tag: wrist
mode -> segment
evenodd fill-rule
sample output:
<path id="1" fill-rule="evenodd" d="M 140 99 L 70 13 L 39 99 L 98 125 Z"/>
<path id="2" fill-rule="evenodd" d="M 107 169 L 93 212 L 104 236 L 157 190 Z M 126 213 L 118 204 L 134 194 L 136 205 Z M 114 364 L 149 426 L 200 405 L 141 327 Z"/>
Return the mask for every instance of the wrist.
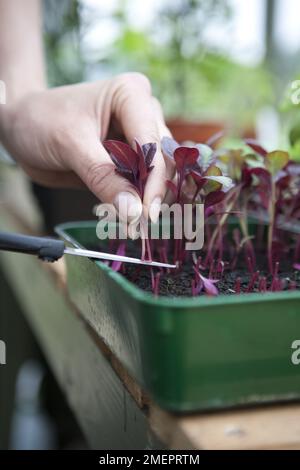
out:
<path id="1" fill-rule="evenodd" d="M 27 87 L 26 83 L 22 83 L 22 86 L 18 86 L 17 83 L 13 84 L 11 83 L 9 88 L 6 92 L 6 100 L 5 104 L 0 104 L 0 142 L 5 145 L 5 141 L 8 135 L 11 135 L 11 133 L 15 127 L 15 122 L 19 112 L 23 105 L 23 101 L 29 99 L 31 95 L 34 96 L 34 95 L 44 91 L 47 89 L 46 85 L 41 82 L 37 82 L 35 83 L 31 82 Z"/>
<path id="2" fill-rule="evenodd" d="M 43 91 L 47 89 L 47 85 L 46 80 L 42 77 L 38 78 L 36 77 L 31 79 L 30 77 L 26 78 L 22 77 L 16 77 L 12 75 L 7 74 L 1 79 L 4 84 L 5 88 L 5 93 L 6 97 L 4 106 L 13 106 L 19 101 L 23 98 L 32 93 L 39 92 Z"/>

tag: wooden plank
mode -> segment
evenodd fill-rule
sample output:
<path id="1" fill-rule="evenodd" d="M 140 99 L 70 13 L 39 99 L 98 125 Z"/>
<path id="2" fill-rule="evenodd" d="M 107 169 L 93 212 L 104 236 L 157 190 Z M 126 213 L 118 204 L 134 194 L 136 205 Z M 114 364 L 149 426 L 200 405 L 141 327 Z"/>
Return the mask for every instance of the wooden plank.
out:
<path id="1" fill-rule="evenodd" d="M 282 405 L 214 413 L 207 413 L 181 417 L 175 417 L 153 406 L 150 410 L 150 419 L 152 427 L 160 439 L 168 443 L 168 448 L 173 449 L 233 450 L 251 450 L 300 449 L 300 408 L 299 404 Z"/>
<path id="2" fill-rule="evenodd" d="M 6 345 L 6 365 L 0 365 L 0 449 L 8 449 L 10 445 L 10 437 L 11 421 L 15 405 L 15 391 L 16 379 L 20 368 L 27 359 L 39 358 L 39 353 L 31 331 L 24 317 L 21 313 L 20 308 L 4 277 L 0 266 L 0 339 L 4 341 Z"/>
<path id="3" fill-rule="evenodd" d="M 23 218 L 27 226 L 32 228 L 36 231 L 41 230 L 43 224 L 42 219 L 37 202 L 33 196 L 30 181 L 19 166 L 15 165 L 9 165 L 0 161 L 0 196 L 1 204 L 8 203 L 12 211 L 16 214 L 21 221 Z"/>

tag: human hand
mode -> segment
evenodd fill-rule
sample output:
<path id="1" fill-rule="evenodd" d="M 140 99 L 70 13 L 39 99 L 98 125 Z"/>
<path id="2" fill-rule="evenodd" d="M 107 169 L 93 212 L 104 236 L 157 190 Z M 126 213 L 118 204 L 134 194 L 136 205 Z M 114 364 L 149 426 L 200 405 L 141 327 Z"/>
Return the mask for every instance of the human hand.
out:
<path id="1" fill-rule="evenodd" d="M 137 218 L 142 212 L 142 201 L 144 215 L 153 220 L 157 218 L 160 205 L 165 195 L 165 181 L 172 177 L 172 168 L 164 159 L 160 149 L 160 141 L 163 136 L 170 134 L 164 121 L 160 105 L 152 95 L 150 83 L 146 77 L 137 73 L 124 73 L 109 80 L 65 86 L 35 93 L 31 93 L 13 103 L 3 106 L 0 112 L 0 137 L 6 148 L 32 179 L 40 184 L 52 187 L 70 187 L 87 186 L 102 202 L 113 203 L 120 212 L 125 206 L 127 214 L 120 213 L 120 218 Z M 143 202 L 131 184 L 115 172 L 115 167 L 101 142 L 107 138 L 124 139 L 131 145 L 135 137 L 141 143 L 156 142 L 158 149 L 153 161 L 154 167 L 148 178 Z M 120 205 L 120 197 L 126 198 L 127 204 Z"/>

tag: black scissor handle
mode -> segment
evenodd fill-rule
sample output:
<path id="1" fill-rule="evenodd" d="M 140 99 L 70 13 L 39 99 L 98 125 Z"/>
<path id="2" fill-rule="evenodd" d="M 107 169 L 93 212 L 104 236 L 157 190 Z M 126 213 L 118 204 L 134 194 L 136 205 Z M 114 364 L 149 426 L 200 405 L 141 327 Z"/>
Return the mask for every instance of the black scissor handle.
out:
<path id="1" fill-rule="evenodd" d="M 0 250 L 29 254 L 38 256 L 41 260 L 52 262 L 57 260 L 62 257 L 64 253 L 65 245 L 63 241 L 55 239 L 42 237 L 38 237 L 25 235 L 14 233 L 0 232 Z"/>

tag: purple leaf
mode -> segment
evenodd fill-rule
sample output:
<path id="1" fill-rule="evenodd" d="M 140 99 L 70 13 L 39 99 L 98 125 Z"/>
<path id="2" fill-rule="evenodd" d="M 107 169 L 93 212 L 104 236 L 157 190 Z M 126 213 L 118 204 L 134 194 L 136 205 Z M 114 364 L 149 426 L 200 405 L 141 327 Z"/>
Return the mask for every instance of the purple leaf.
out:
<path id="1" fill-rule="evenodd" d="M 139 159 L 139 175 L 138 173 L 139 179 L 142 183 L 143 182 L 147 179 L 148 175 L 148 170 L 144 160 L 144 157 L 143 157 Z"/>
<path id="2" fill-rule="evenodd" d="M 155 143 L 148 143 L 141 146 L 135 138 L 136 151 L 132 149 L 129 145 L 122 142 L 111 140 L 105 141 L 103 145 L 109 152 L 112 160 L 116 167 L 116 172 L 131 182 L 135 187 L 141 198 L 143 198 L 146 182 L 149 175 L 153 168 L 151 164 L 155 154 L 157 147 Z"/>
<path id="3" fill-rule="evenodd" d="M 219 294 L 218 290 L 214 284 L 218 282 L 218 280 L 214 280 L 210 279 L 207 278 L 202 275 L 194 268 L 196 274 L 202 282 L 203 284 L 204 289 L 207 294 L 211 296 L 216 296 Z"/>
<path id="4" fill-rule="evenodd" d="M 271 183 L 271 176 L 268 170 L 265 169 L 260 167 L 256 167 L 258 168 L 253 168 L 249 170 L 251 175 L 254 175 L 258 177 L 265 185 L 269 186 Z"/>
<path id="5" fill-rule="evenodd" d="M 137 140 L 135 138 L 135 144 L 137 149 L 137 153 L 139 158 L 138 169 L 139 167 L 139 172 L 138 179 L 142 182 L 144 182 L 154 167 L 150 166 L 155 155 L 157 147 L 155 143 L 148 143 L 141 146 Z"/>
<path id="6" fill-rule="evenodd" d="M 187 173 L 196 163 L 199 155 L 199 150 L 195 148 L 185 147 L 179 147 L 175 150 L 174 154 L 174 158 L 176 165 L 177 171 L 181 174 Z"/>
<path id="7" fill-rule="evenodd" d="M 124 256 L 126 252 L 126 244 L 124 240 L 119 246 L 116 254 L 120 256 Z M 114 260 L 111 265 L 111 269 L 116 272 L 118 272 L 120 269 L 122 265 L 122 262 L 120 261 Z"/>
<path id="8" fill-rule="evenodd" d="M 221 202 L 224 200 L 226 194 L 222 191 L 216 191 L 208 194 L 205 199 L 205 209 Z"/>
<path id="9" fill-rule="evenodd" d="M 245 143 L 253 150 L 258 154 L 264 157 L 266 156 L 268 152 L 254 139 L 245 139 Z"/>
<path id="10" fill-rule="evenodd" d="M 128 170 L 125 168 L 116 168 L 115 171 L 121 176 L 125 178 L 130 181 L 134 186 L 136 181 L 133 174 L 130 170 Z"/>
<path id="11" fill-rule="evenodd" d="M 144 153 L 142 147 L 136 138 L 135 140 L 134 138 L 134 143 L 136 147 L 136 151 L 139 157 L 139 159 L 143 159 L 144 161 Z"/>
<path id="12" fill-rule="evenodd" d="M 207 294 L 211 296 L 217 296 L 219 293 L 217 288 L 214 284 L 219 281 L 215 280 L 212 280 L 208 279 L 201 275 L 200 276 L 202 281 L 204 285 L 204 289 Z"/>
<path id="13" fill-rule="evenodd" d="M 294 265 L 293 263 L 293 268 L 300 271 L 300 263 L 295 263 Z"/>
<path id="14" fill-rule="evenodd" d="M 138 180 L 140 181 L 140 185 L 147 179 L 148 173 L 148 169 L 146 165 L 144 152 L 142 147 L 136 139 L 135 140 L 136 147 L 137 149 L 137 153 L 139 158 L 138 163 Z"/>
<path id="15" fill-rule="evenodd" d="M 151 165 L 154 157 L 157 150 L 157 146 L 156 143 L 147 143 L 142 146 L 142 150 L 145 157 L 145 162 L 148 169 Z"/>
<path id="16" fill-rule="evenodd" d="M 205 184 L 206 180 L 200 173 L 194 170 L 192 170 L 190 174 L 196 183 L 198 187 L 201 186 L 203 186 Z"/>
<path id="17" fill-rule="evenodd" d="M 281 188 L 281 189 L 288 188 L 291 182 L 291 176 L 287 174 L 283 171 L 281 171 L 277 173 L 274 179 L 275 182 L 277 186 Z"/>
<path id="18" fill-rule="evenodd" d="M 127 144 L 122 142 L 111 140 L 106 140 L 103 144 L 106 149 L 113 157 L 113 158 L 119 162 L 119 164 L 126 168 L 131 170 L 136 177 L 138 168 L 138 159 L 139 161 L 138 154 Z"/>
<path id="19" fill-rule="evenodd" d="M 244 188 L 248 187 L 251 185 L 252 181 L 251 173 L 251 169 L 250 169 L 246 167 L 245 166 L 242 170 L 241 175 L 241 181 L 242 183 Z"/>
<path id="20" fill-rule="evenodd" d="M 176 186 L 172 181 L 168 180 L 166 182 L 166 186 L 171 190 L 175 197 L 176 197 L 177 193 L 177 188 Z"/>

